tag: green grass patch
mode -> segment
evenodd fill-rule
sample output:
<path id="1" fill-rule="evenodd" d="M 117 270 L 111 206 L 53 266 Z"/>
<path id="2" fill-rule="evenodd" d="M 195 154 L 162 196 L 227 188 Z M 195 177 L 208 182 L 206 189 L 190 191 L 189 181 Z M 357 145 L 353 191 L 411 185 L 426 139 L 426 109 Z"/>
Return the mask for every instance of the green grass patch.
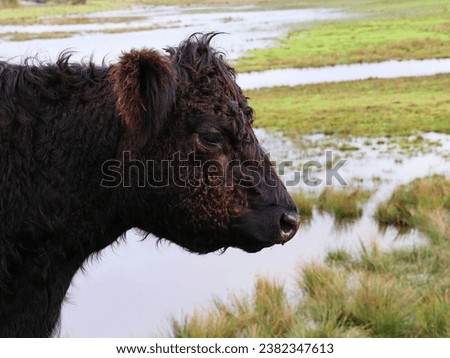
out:
<path id="1" fill-rule="evenodd" d="M 357 151 L 361 148 L 352 145 L 345 143 L 337 148 L 339 149 L 337 150 L 342 151 Z"/>
<path id="2" fill-rule="evenodd" d="M 289 293 L 294 299 L 288 300 L 284 285 L 262 278 L 257 281 L 254 292 L 251 296 L 234 296 L 226 303 L 216 301 L 213 309 L 196 313 L 188 317 L 182 322 L 174 321 L 172 334 L 176 337 L 408 337 L 450 337 L 450 228 L 449 221 L 440 222 L 450 218 L 449 190 L 450 180 L 439 176 L 426 177 L 399 188 L 396 192 L 406 193 L 407 199 L 402 198 L 399 205 L 414 208 L 415 215 L 421 215 L 423 220 L 429 220 L 431 215 L 441 217 L 430 222 L 441 235 L 441 240 L 433 240 L 428 229 L 423 232 L 431 239 L 429 245 L 398 249 L 387 252 L 383 251 L 375 244 L 361 247 L 359 255 L 351 255 L 344 250 L 337 250 L 329 253 L 324 264 L 309 264 L 300 269 L 297 281 L 298 291 Z"/>
<path id="3" fill-rule="evenodd" d="M 123 8 L 133 3 L 128 0 L 114 0 L 110 1 L 102 0 L 88 0 L 86 4 L 80 5 L 60 4 L 56 2 L 51 2 L 44 4 L 39 4 L 27 6 L 18 6 L 2 8 L 0 12 L 0 25 L 18 25 L 37 24 L 48 21 L 62 21 L 61 19 L 55 20 L 51 20 L 47 18 L 58 16 L 60 17 L 77 14 L 85 14 L 100 11 L 105 11 Z"/>
<path id="4" fill-rule="evenodd" d="M 389 136 L 407 136 L 422 132 L 435 132 L 450 133 L 450 101 L 448 93 L 450 74 L 436 76 L 387 79 L 374 79 L 359 81 L 320 84 L 292 87 L 265 88 L 246 92 L 250 99 L 250 103 L 256 111 L 256 125 L 271 130 L 282 131 L 294 140 L 298 135 L 318 133 L 374 137 Z"/>
<path id="5" fill-rule="evenodd" d="M 405 266 L 400 274 L 395 275 L 388 272 L 368 271 L 361 268 L 357 259 L 344 268 L 331 264 L 318 265 L 314 264 L 304 267 L 299 275 L 296 303 L 289 301 L 284 286 L 262 278 L 258 279 L 253 296 L 240 297 L 234 296 L 227 303 L 215 302 L 214 308 L 193 314 L 182 322 L 174 321 L 172 328 L 173 336 L 182 338 L 195 337 L 394 337 L 448 337 L 450 330 L 448 323 L 450 319 L 450 298 L 448 294 L 449 281 L 444 279 L 442 270 L 439 275 L 429 276 L 425 272 L 407 271 Z M 380 265 L 399 272 L 398 264 L 394 260 L 394 253 L 381 253 L 371 258 Z M 420 283 L 422 275 L 426 277 L 426 284 Z"/>
<path id="6" fill-rule="evenodd" d="M 14 32 L 4 33 L 0 34 L 0 38 L 10 41 L 26 41 L 38 39 L 48 39 L 63 38 L 67 38 L 71 37 L 75 35 L 78 35 L 82 32 L 64 31 L 54 31 L 52 32 L 37 32 L 33 33 L 27 32 Z M 99 32 L 107 34 L 126 33 L 130 32 L 149 31 L 161 28 L 159 26 L 145 26 L 130 28 L 124 28 L 126 27 L 107 29 L 101 30 L 85 31 L 85 33 L 95 33 Z"/>
<path id="7" fill-rule="evenodd" d="M 224 303 L 216 301 L 212 310 L 205 314 L 199 312 L 183 323 L 173 320 L 173 328 L 176 337 L 190 338 L 193 337 L 204 337 L 208 338 L 217 337 L 276 337 L 285 336 L 294 323 L 295 313 L 288 301 L 283 287 L 267 280 L 261 278 L 257 280 L 255 287 L 255 295 L 252 297 L 245 297 L 241 298 L 234 296 L 230 298 L 230 302 Z"/>
<path id="8" fill-rule="evenodd" d="M 310 222 L 311 219 L 313 215 L 313 209 L 317 200 L 314 196 L 303 193 L 305 192 L 300 191 L 299 192 L 295 192 L 291 193 L 292 198 L 293 198 L 296 205 L 300 214 L 301 220 L 302 222 L 306 222 L 306 223 Z"/>
<path id="9" fill-rule="evenodd" d="M 150 31 L 155 30 L 161 28 L 161 27 L 153 25 L 154 26 L 150 25 L 148 26 L 144 26 L 129 28 L 121 27 L 123 28 L 117 28 L 107 29 L 101 30 L 102 33 L 111 34 L 122 33 L 133 32 L 146 31 Z"/>
<path id="10" fill-rule="evenodd" d="M 302 222 L 308 223 L 311 221 L 313 214 L 313 210 L 316 206 L 319 212 L 327 212 L 334 216 L 336 224 L 347 224 L 361 217 L 362 213 L 362 204 L 366 202 L 370 197 L 372 193 L 370 191 L 357 188 L 351 190 L 347 189 L 343 190 L 335 190 L 329 187 L 325 188 L 319 196 L 311 194 L 307 194 L 301 191 L 291 193 L 292 196 L 300 214 Z"/>
<path id="11" fill-rule="evenodd" d="M 85 24 L 95 24 L 118 23 L 125 23 L 144 20 L 147 17 L 125 16 L 121 16 L 113 17 L 109 16 L 105 17 L 94 17 L 76 16 L 74 17 L 53 17 L 45 18 L 41 19 L 40 23 L 47 25 L 62 25 Z"/>
<path id="12" fill-rule="evenodd" d="M 450 215 L 447 214 L 450 209 L 450 182 L 445 177 L 436 175 L 422 179 L 417 179 L 407 185 L 397 188 L 386 202 L 379 205 L 376 210 L 375 217 L 380 224 L 384 226 L 390 225 L 398 227 L 405 230 L 416 228 L 420 230 L 433 240 L 438 241 L 446 240 L 450 234 Z"/>
<path id="13" fill-rule="evenodd" d="M 336 223 L 350 222 L 359 218 L 362 214 L 362 209 L 361 205 L 369 199 L 371 192 L 366 190 L 360 189 L 359 188 L 350 190 L 335 190 L 330 187 L 328 187 L 323 190 L 318 199 L 318 208 L 320 212 L 328 212 L 334 216 Z"/>
<path id="14" fill-rule="evenodd" d="M 57 1 L 49 1 L 45 4 L 38 4 L 26 6 L 20 6 L 6 0 L 0 3 L 0 25 L 15 25 L 38 24 L 44 23 L 51 24 L 63 24 L 68 23 L 73 24 L 84 23 L 88 23 L 90 19 L 81 17 L 76 19 L 66 17 L 70 15 L 79 15 L 102 11 L 106 11 L 122 9 L 135 5 L 197 5 L 242 5 L 243 3 L 238 0 L 193 0 L 188 3 L 182 0 L 87 0 L 85 4 L 74 5 L 68 4 L 63 4 Z M 252 0 L 247 3 L 253 4 L 264 3 L 267 7 L 278 2 L 274 0 Z M 127 20 L 117 18 L 113 21 L 122 22 Z M 103 19 L 98 19 L 103 22 Z M 290 6 L 296 6 L 291 4 Z"/>
<path id="15" fill-rule="evenodd" d="M 305 7 L 311 6 L 318 7 L 343 7 L 344 11 L 361 13 L 362 15 L 350 20 L 343 20 L 314 23 L 292 31 L 287 38 L 279 40 L 275 46 L 267 48 L 250 51 L 235 63 L 239 71 L 257 71 L 272 68 L 314 67 L 330 65 L 366 62 L 376 62 L 393 59 L 404 60 L 408 59 L 445 58 L 449 57 L 450 51 L 450 4 L 444 0 L 432 0 L 425 3 L 414 0 L 406 0 L 397 2 L 360 0 L 334 1 L 330 0 L 314 2 L 309 1 L 299 2 Z"/>
<path id="16" fill-rule="evenodd" d="M 336 250 L 328 253 L 326 257 L 325 262 L 331 265 L 345 265 L 349 264 L 352 260 L 352 256 L 346 251 L 341 249 L 342 250 Z"/>

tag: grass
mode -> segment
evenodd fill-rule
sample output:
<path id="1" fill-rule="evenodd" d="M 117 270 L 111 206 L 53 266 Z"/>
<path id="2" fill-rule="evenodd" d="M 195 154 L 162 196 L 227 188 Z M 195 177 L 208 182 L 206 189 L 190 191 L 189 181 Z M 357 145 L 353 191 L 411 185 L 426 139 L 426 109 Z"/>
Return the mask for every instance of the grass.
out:
<path id="1" fill-rule="evenodd" d="M 450 249 L 450 213 L 449 196 L 450 180 L 436 176 L 416 180 L 396 190 L 397 194 L 413 195 L 414 199 L 408 200 L 404 205 L 413 210 L 420 219 L 413 223 L 431 239 L 429 245 L 383 252 L 376 244 L 369 246 L 362 245 L 358 255 L 352 255 L 344 250 L 331 251 L 323 264 L 309 264 L 300 269 L 293 299 L 289 299 L 284 285 L 262 278 L 258 279 L 253 295 L 243 297 L 233 296 L 228 303 L 217 301 L 212 309 L 195 313 L 181 322 L 173 321 L 173 336 L 178 337 L 450 337 Z M 428 210 L 441 212 L 431 223 L 443 240 L 432 240 L 433 234 L 421 225 L 431 218 Z M 417 190 L 421 193 L 416 195 L 411 194 Z"/>
<path id="2" fill-rule="evenodd" d="M 59 4 L 55 2 L 44 5 L 18 6 L 12 7 L 1 8 L 0 15 L 0 25 L 24 25 L 41 23 L 46 18 L 56 16 L 66 16 L 76 14 L 83 14 L 95 12 L 112 10 L 125 7 L 128 4 L 133 3 L 128 0 L 114 0 L 110 1 L 100 0 L 88 0 L 85 5 L 79 5 L 75 6 L 66 4 Z"/>
<path id="3" fill-rule="evenodd" d="M 68 38 L 78 33 L 76 32 L 69 32 L 63 31 L 59 32 L 55 31 L 53 32 L 46 32 L 34 33 L 20 32 L 6 33 L 0 34 L 0 37 L 9 41 L 27 41 L 37 39 L 47 39 L 64 38 Z"/>
<path id="4" fill-rule="evenodd" d="M 61 17 L 53 17 L 45 18 L 41 19 L 40 23 L 46 25 L 62 25 L 85 24 L 94 24 L 117 23 L 125 23 L 143 20 L 147 17 L 127 16 L 121 16 L 89 17 L 80 16 L 72 17 L 66 17 L 59 18 Z"/>
<path id="5" fill-rule="evenodd" d="M 388 136 L 407 136 L 423 132 L 433 132 L 450 133 L 450 100 L 448 94 L 450 75 L 444 74 L 436 76 L 389 79 L 374 79 L 359 81 L 320 84 L 292 87 L 265 88 L 246 92 L 250 99 L 250 103 L 256 111 L 256 125 L 271 130 L 282 131 L 293 139 L 300 134 L 324 133 L 331 134 L 375 137 Z"/>
<path id="6" fill-rule="evenodd" d="M 102 33 L 109 34 L 125 33 L 130 32 L 148 31 L 155 30 L 161 28 L 160 26 L 156 25 L 147 25 L 149 26 L 144 26 L 129 28 L 121 27 L 123 28 L 117 28 L 107 29 L 101 30 Z M 175 23 L 173 26 L 176 27 Z"/>
<path id="7" fill-rule="evenodd" d="M 291 193 L 292 198 L 293 198 L 296 205 L 300 214 L 302 222 L 304 222 L 308 223 L 312 219 L 314 206 L 317 199 L 311 195 L 308 195 L 301 191 L 297 191 L 299 192 L 295 192 Z"/>
<path id="8" fill-rule="evenodd" d="M 12 32 L 0 34 L 0 37 L 9 41 L 27 41 L 37 39 L 44 39 L 67 38 L 81 34 L 81 32 L 65 31 L 54 31 L 52 32 L 39 32 L 35 33 L 23 32 Z M 94 33 L 99 32 L 107 34 L 126 33 L 131 32 L 148 31 L 153 30 L 161 28 L 157 26 L 140 26 L 142 27 L 124 28 L 118 28 L 88 31 L 84 31 L 84 33 Z"/>
<path id="9" fill-rule="evenodd" d="M 363 189 L 341 190 L 337 191 L 328 186 L 322 192 L 318 198 L 318 208 L 320 212 L 327 212 L 333 215 L 337 223 L 349 222 L 361 217 L 362 213 L 361 203 L 365 203 L 369 198 L 372 192 Z"/>
<path id="10" fill-rule="evenodd" d="M 407 185 L 399 187 L 391 196 L 388 201 L 379 205 L 376 210 L 375 217 L 380 224 L 384 226 L 390 225 L 405 229 L 417 228 L 433 240 L 435 241 L 446 240 L 450 235 L 450 217 L 446 213 L 450 208 L 450 182 L 443 176 L 436 175 L 425 179 L 417 179 Z"/>
<path id="11" fill-rule="evenodd" d="M 280 286 L 261 278 L 257 280 L 255 287 L 256 294 L 251 298 L 238 298 L 237 296 L 231 297 L 231 301 L 227 305 L 217 300 L 214 304 L 214 309 L 209 313 L 204 314 L 198 313 L 185 321 L 183 324 L 173 320 L 173 326 L 177 337 L 203 337 L 207 338 L 216 337 L 276 337 L 285 336 L 288 332 L 290 326 L 294 324 L 294 312 L 289 303 L 284 289 Z"/>
<path id="12" fill-rule="evenodd" d="M 304 7 L 343 7 L 344 11 L 364 14 L 351 19 L 314 23 L 292 31 L 288 37 L 280 40 L 272 47 L 250 51 L 243 57 L 236 62 L 236 67 L 241 71 L 256 71 L 272 68 L 314 67 L 330 65 L 366 62 L 376 62 L 393 59 L 404 60 L 408 59 L 445 58 L 449 57 L 450 51 L 450 2 L 443 0 L 430 0 L 425 3 L 417 0 L 406 0 L 395 2 L 362 0 L 358 1 L 352 0 L 339 1 L 335 0 L 312 1 L 302 1 L 298 3 Z"/>
<path id="13" fill-rule="evenodd" d="M 17 6 L 0 3 L 0 25 L 24 25 L 46 23 L 63 23 L 61 19 L 52 20 L 48 17 L 66 17 L 70 15 L 81 15 L 96 12 L 123 9 L 133 5 L 186 5 L 203 4 L 218 5 L 222 4 L 231 5 L 235 4 L 242 5 L 242 2 L 238 0 L 193 0 L 188 3 L 182 0 L 89 0 L 83 5 L 76 5 L 60 4 L 56 1 L 50 1 L 44 5 Z M 252 0 L 248 2 L 254 4 L 263 3 L 267 6 L 271 3 L 276 4 L 278 1 L 262 0 Z M 82 17 L 77 20 L 69 18 L 69 23 L 86 23 L 87 19 Z"/>
<path id="14" fill-rule="evenodd" d="M 351 190 L 347 189 L 338 191 L 331 188 L 332 187 L 328 187 L 323 190 L 319 196 L 315 196 L 311 194 L 306 194 L 302 191 L 294 192 L 290 194 L 292 196 L 301 216 L 302 222 L 308 223 L 312 220 L 314 206 L 321 212 L 328 212 L 333 216 L 337 224 L 347 224 L 361 217 L 363 211 L 362 210 L 361 205 L 367 201 L 371 195 L 370 191 L 357 188 Z"/>
<path id="15" fill-rule="evenodd" d="M 247 1 L 260 10 L 320 7 L 339 7 L 346 11 L 365 15 L 349 20 L 332 21 L 317 23 L 292 31 L 287 38 L 280 40 L 276 46 L 252 51 L 235 63 L 239 71 L 261 70 L 271 68 L 306 67 L 351 63 L 380 61 L 388 59 L 415 59 L 448 57 L 450 52 L 450 4 L 444 0 L 431 0 L 424 3 L 417 0 L 405 0 L 395 3 L 383 0 L 374 2 L 369 0 L 320 0 L 316 1 L 306 0 L 297 1 L 289 0 L 280 1 L 260 0 Z M 94 21 L 105 22 L 125 22 L 133 20 L 126 17 L 91 19 L 82 15 L 94 12 L 121 9 L 135 4 L 164 5 L 186 5 L 186 2 L 179 0 L 90 0 L 84 5 L 73 6 L 54 2 L 44 5 L 3 7 L 0 16 L 0 25 L 15 24 L 19 25 L 32 24 L 82 24 Z M 231 5 L 243 5 L 239 0 L 194 0 L 188 4 Z M 74 18 L 69 15 L 80 15 Z M 43 38 L 51 38 L 50 34 Z"/>

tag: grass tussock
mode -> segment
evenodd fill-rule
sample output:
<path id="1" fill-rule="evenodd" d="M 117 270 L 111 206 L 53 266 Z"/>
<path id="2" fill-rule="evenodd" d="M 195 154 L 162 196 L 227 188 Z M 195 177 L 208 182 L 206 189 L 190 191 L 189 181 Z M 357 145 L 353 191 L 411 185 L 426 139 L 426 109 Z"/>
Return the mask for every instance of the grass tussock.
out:
<path id="1" fill-rule="evenodd" d="M 174 337 L 448 337 L 450 333 L 450 303 L 448 270 L 442 269 L 435 273 L 431 258 L 423 258 L 420 266 L 411 265 L 414 254 L 410 255 L 405 265 L 396 261 L 397 252 L 385 253 L 378 252 L 369 252 L 365 259 L 371 261 L 370 268 L 365 268 L 367 262 L 346 257 L 343 262 L 323 265 L 314 264 L 303 268 L 299 276 L 298 287 L 294 302 L 288 302 L 283 286 L 268 280 L 260 279 L 256 286 L 253 298 L 233 298 L 231 303 L 216 303 L 214 309 L 205 314 L 198 312 L 187 318 L 183 323 L 173 322 L 173 333 Z M 431 265 L 423 267 L 425 263 Z"/>
<path id="2" fill-rule="evenodd" d="M 290 326 L 294 324 L 293 319 L 296 317 L 293 311 L 293 307 L 289 304 L 283 287 L 267 280 L 261 278 L 257 280 L 255 287 L 255 294 L 252 298 L 246 297 L 242 298 L 232 297 L 230 302 L 226 303 L 216 301 L 212 310 L 206 314 L 198 313 L 189 318 L 183 323 L 173 321 L 173 328 L 176 337 L 190 338 L 193 337 L 272 337 L 283 336 L 287 334 Z"/>
<path id="3" fill-rule="evenodd" d="M 316 198 L 301 191 L 297 192 L 295 192 L 291 193 L 292 198 L 293 198 L 296 205 L 300 214 L 302 221 L 309 222 L 312 218 L 314 205 L 315 207 Z"/>
<path id="4" fill-rule="evenodd" d="M 0 37 L 6 40 L 11 41 L 28 41 L 38 39 L 49 39 L 64 38 L 68 38 L 78 34 L 77 32 L 59 31 L 55 31 L 53 32 L 46 32 L 34 33 L 22 32 L 4 33 L 0 35 Z"/>
<path id="5" fill-rule="evenodd" d="M 341 249 L 329 253 L 324 264 L 310 264 L 301 268 L 299 272 L 296 291 L 287 299 L 286 290 L 283 285 L 261 278 L 257 281 L 254 294 L 249 297 L 234 297 L 228 302 L 216 302 L 214 309 L 202 314 L 198 312 L 181 322 L 173 322 L 173 335 L 177 337 L 450 337 L 450 234 L 447 220 L 450 215 L 447 190 L 450 184 L 450 180 L 436 176 L 416 180 L 397 191 L 408 192 L 406 203 L 414 209 L 413 217 L 424 216 L 412 222 L 421 230 L 424 220 L 432 218 L 425 209 L 432 211 L 438 208 L 440 215 L 433 215 L 434 230 L 440 233 L 442 240 L 431 240 L 429 245 L 383 252 L 376 244 L 361 247 L 359 254 L 354 256 Z M 432 235 L 431 231 L 423 230 L 428 235 Z"/>
<path id="6" fill-rule="evenodd" d="M 363 211 L 361 205 L 367 201 L 370 198 L 371 192 L 363 189 L 343 190 L 335 190 L 328 186 L 320 195 L 318 199 L 318 208 L 320 212 L 327 212 L 333 215 L 337 223 L 342 222 L 355 220 L 361 217 Z"/>
<path id="7" fill-rule="evenodd" d="M 362 206 L 370 197 L 371 193 L 370 191 L 357 188 L 352 190 L 337 190 L 327 187 L 318 197 L 311 194 L 306 194 L 302 191 L 291 193 L 298 210 L 303 221 L 307 223 L 311 221 L 315 207 L 321 212 L 327 212 L 334 216 L 336 224 L 342 224 L 349 223 L 359 218 L 363 214 Z"/>
<path id="8" fill-rule="evenodd" d="M 392 225 L 401 229 L 406 230 L 417 228 L 429 237 L 432 241 L 446 240 L 450 235 L 450 182 L 443 176 L 436 175 L 422 179 L 417 179 L 406 185 L 398 187 L 386 202 L 379 205 L 376 210 L 375 217 L 382 226 Z"/>
<path id="9" fill-rule="evenodd" d="M 0 0 L 0 8 L 12 7 L 16 7 L 18 5 L 19 1 L 17 0 Z"/>

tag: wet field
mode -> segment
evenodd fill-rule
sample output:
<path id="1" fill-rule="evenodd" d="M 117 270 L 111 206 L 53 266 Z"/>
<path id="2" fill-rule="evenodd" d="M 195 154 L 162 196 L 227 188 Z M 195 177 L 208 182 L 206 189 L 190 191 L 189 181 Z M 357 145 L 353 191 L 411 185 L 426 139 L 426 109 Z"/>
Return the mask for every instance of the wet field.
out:
<path id="1" fill-rule="evenodd" d="M 194 32 L 223 32 L 228 34 L 216 41 L 216 46 L 223 48 L 229 58 L 233 59 L 243 54 L 246 50 L 266 47 L 277 37 L 287 34 L 292 27 L 302 23 L 306 24 L 316 21 L 343 19 L 351 16 L 336 9 L 297 9 L 270 11 L 258 11 L 250 6 L 239 6 L 223 8 L 198 6 L 177 7 L 171 6 L 155 7 L 150 6 L 136 8 L 129 10 L 122 10 L 86 15 L 82 18 L 105 18 L 104 23 L 44 25 L 12 26 L 0 26 L 0 32 L 5 34 L 35 34 L 36 39 L 16 42 L 0 41 L 0 56 L 4 59 L 37 55 L 42 58 L 56 58 L 63 49 L 74 49 L 74 58 L 89 58 L 92 54 L 94 61 L 101 62 L 104 57 L 113 62 L 121 52 L 129 50 L 134 47 L 150 47 L 158 49 L 176 45 Z M 39 33 L 43 37 L 45 33 L 67 34 L 67 38 L 39 38 Z M 112 19 L 122 18 L 126 21 L 109 23 L 107 18 Z"/>

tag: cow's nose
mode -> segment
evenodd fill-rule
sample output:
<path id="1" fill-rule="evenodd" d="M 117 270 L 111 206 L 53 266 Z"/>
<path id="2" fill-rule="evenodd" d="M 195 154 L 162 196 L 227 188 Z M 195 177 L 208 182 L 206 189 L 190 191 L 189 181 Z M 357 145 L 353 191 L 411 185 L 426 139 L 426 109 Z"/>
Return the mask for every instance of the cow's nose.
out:
<path id="1" fill-rule="evenodd" d="M 282 214 L 280 220 L 280 231 L 281 243 L 283 244 L 290 240 L 294 236 L 297 231 L 299 227 L 300 221 L 298 213 L 294 211 L 290 212 L 287 212 Z"/>

